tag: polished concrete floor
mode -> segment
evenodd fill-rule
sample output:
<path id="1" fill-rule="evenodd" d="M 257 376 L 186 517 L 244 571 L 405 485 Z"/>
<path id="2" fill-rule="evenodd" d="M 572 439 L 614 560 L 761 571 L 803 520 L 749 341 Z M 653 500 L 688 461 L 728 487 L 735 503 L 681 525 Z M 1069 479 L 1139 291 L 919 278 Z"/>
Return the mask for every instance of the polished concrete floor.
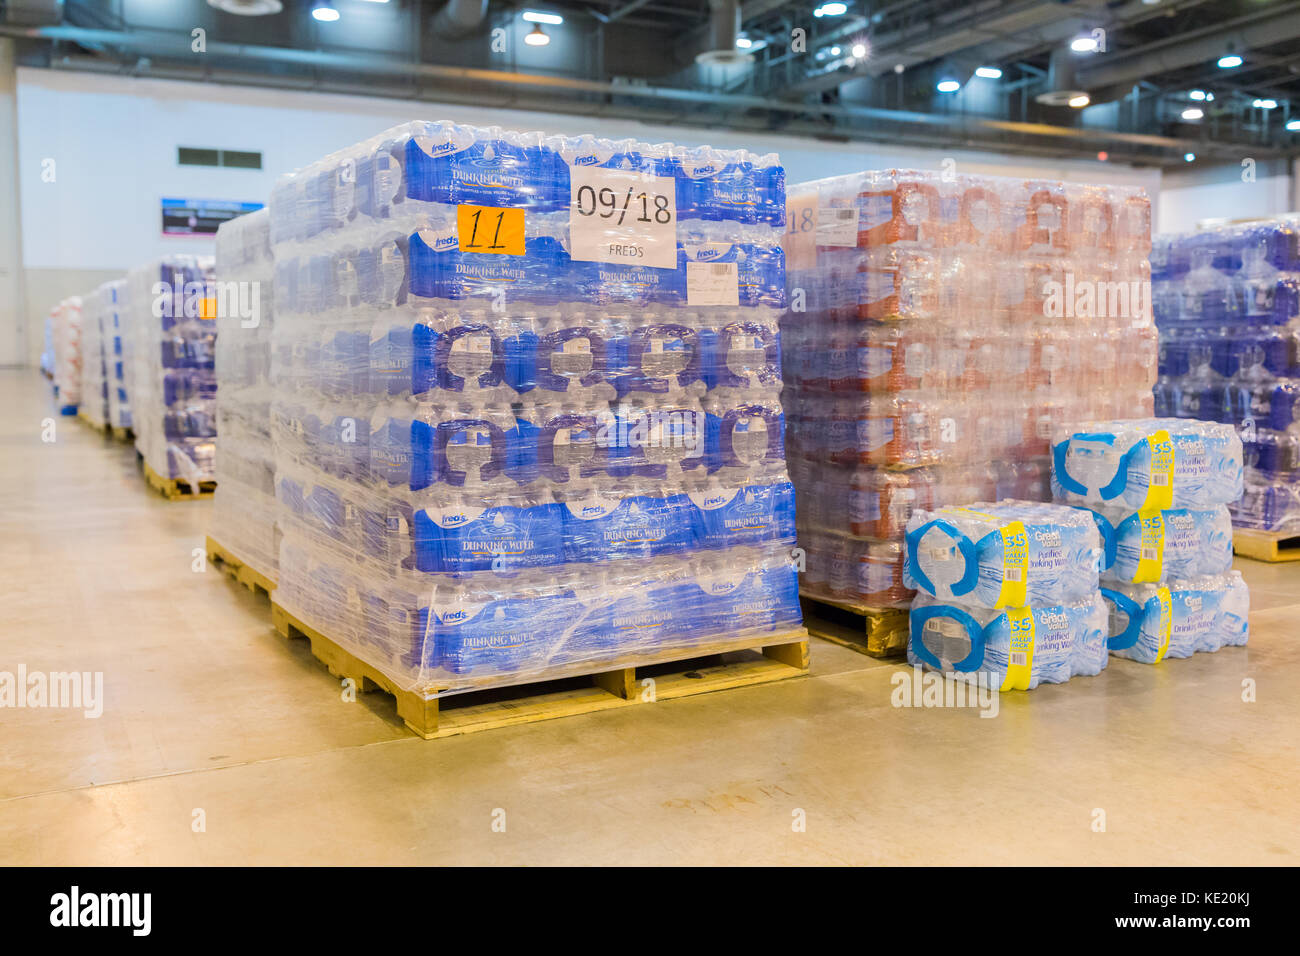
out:
<path id="1" fill-rule="evenodd" d="M 103 671 L 103 716 L 58 709 L 0 709 L 0 864 L 465 864 L 469 863 L 1300 864 L 1300 566 L 1237 561 L 1252 589 L 1251 644 L 1154 667 L 1116 660 L 1102 676 L 1002 697 L 994 720 L 973 710 L 892 707 L 893 666 L 814 640 L 810 678 L 434 741 L 409 735 L 386 695 L 368 694 L 349 704 L 303 641 L 285 642 L 270 629 L 268 605 L 215 570 L 191 569 L 208 527 L 210 502 L 167 502 L 146 488 L 129 447 L 100 439 L 76 419 L 59 419 L 54 442 L 42 442 L 43 421 L 52 414 L 48 385 L 33 372 L 0 372 L 0 574 L 6 595 L 0 639 L 0 672 Z M 1254 701 L 1242 700 L 1246 680 L 1254 681 Z"/>

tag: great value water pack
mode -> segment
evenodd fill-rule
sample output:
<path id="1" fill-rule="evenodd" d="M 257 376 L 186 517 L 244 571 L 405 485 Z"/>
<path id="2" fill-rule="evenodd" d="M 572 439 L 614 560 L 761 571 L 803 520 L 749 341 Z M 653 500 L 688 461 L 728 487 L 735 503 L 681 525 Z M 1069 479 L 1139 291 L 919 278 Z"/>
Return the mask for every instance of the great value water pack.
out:
<path id="1" fill-rule="evenodd" d="M 271 352 L 275 315 L 269 211 L 262 209 L 221 224 L 216 235 L 214 284 L 227 307 L 217 309 L 214 366 L 219 387 L 216 400 L 216 427 L 221 439 L 215 462 L 217 488 L 213 508 L 212 536 L 225 550 L 274 583 L 277 577 L 279 534 L 276 522 L 275 467 L 271 412 L 272 405 Z"/>
<path id="2" fill-rule="evenodd" d="M 434 694 L 676 657 L 702 644 L 797 636 L 793 489 L 787 477 L 778 316 L 785 303 L 784 173 L 775 156 L 590 137 L 547 136 L 437 122 L 408 124 L 325 158 L 276 184 L 270 208 L 276 310 L 271 353 L 272 422 L 281 564 L 277 598 L 291 613 L 379 666 L 403 686 Z"/>
<path id="3" fill-rule="evenodd" d="M 1236 524 L 1273 531 L 1300 526 L 1300 428 L 1295 424 L 1300 395 L 1300 223 L 1293 216 L 1271 220 L 1221 226 L 1188 234 L 1159 236 L 1151 261 L 1155 314 L 1160 333 L 1160 377 L 1155 390 L 1156 414 L 1236 425 L 1244 443 L 1244 494 L 1231 506 Z"/>
<path id="4" fill-rule="evenodd" d="M 1158 353 L 1149 290 L 1150 202 L 1141 189 L 906 170 L 877 170 L 801 184 L 790 189 L 785 240 L 791 301 L 781 323 L 790 470 L 800 494 L 799 529 L 809 568 L 802 585 L 812 595 L 876 606 L 907 606 L 909 588 L 886 586 L 892 578 L 901 582 L 902 530 L 912 509 L 1006 498 L 1048 500 L 1052 432 L 1062 424 L 1118 415 L 1151 414 Z M 896 563 L 892 577 L 882 565 L 891 552 Z"/>
<path id="5" fill-rule="evenodd" d="M 1060 604 L 1000 609 L 979 608 L 918 593 L 910 611 L 909 663 L 938 671 L 989 675 L 990 684 L 1000 690 L 1030 690 L 1042 683 L 1062 683 L 1074 677 L 1098 675 L 1107 665 L 1107 610 L 1100 595 L 1094 590 L 1088 597 Z"/>
<path id="6" fill-rule="evenodd" d="M 1105 506 L 1091 509 L 1103 542 L 1102 580 L 1133 583 L 1160 583 L 1168 579 L 1222 574 L 1231 567 L 1233 557 L 1231 516 L 1225 504 L 1206 509 L 1160 508 L 1132 512 Z"/>
<path id="7" fill-rule="evenodd" d="M 977 503 L 967 507 L 945 507 L 935 511 L 915 510 L 908 521 L 905 538 L 904 582 L 910 587 L 937 598 L 988 608 L 1058 605 L 1084 599 L 1096 591 L 1102 550 L 1097 527 L 1087 512 L 1057 505 L 1009 500 L 997 503 Z"/>
<path id="8" fill-rule="evenodd" d="M 1054 438 L 1052 488 L 1057 500 L 1076 505 L 1106 505 L 1135 510 L 1158 508 L 1207 508 L 1232 502 L 1241 496 L 1243 484 L 1242 443 L 1233 426 L 1189 420 L 1148 418 L 1094 423 L 1058 430 Z"/>
<path id="9" fill-rule="evenodd" d="M 1186 658 L 1199 651 L 1214 652 L 1225 646 L 1245 645 L 1248 639 L 1249 594 L 1239 571 L 1229 571 L 1218 575 L 1204 575 L 1174 580 L 1163 586 L 1148 584 L 1108 584 L 1100 590 L 1109 610 L 1108 642 L 1111 653 L 1145 663 L 1157 663 L 1166 658 Z"/>
<path id="10" fill-rule="evenodd" d="M 182 479 L 194 485 L 213 479 L 216 431 L 215 402 L 217 383 L 214 367 L 216 328 L 216 300 L 211 286 L 213 265 L 211 257 L 172 255 L 131 270 L 127 275 L 128 331 L 125 346 L 133 370 L 130 377 L 133 428 L 138 449 L 151 469 L 164 478 Z"/>

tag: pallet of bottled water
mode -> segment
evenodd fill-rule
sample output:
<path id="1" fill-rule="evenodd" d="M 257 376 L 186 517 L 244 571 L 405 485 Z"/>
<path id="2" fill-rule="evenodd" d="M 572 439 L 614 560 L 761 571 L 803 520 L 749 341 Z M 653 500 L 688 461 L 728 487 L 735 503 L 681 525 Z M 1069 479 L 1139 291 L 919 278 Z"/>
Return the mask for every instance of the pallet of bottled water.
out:
<path id="1" fill-rule="evenodd" d="M 778 318 L 785 303 L 784 173 L 775 156 L 580 136 L 546 136 L 436 122 L 408 124 L 325 158 L 278 182 L 270 206 L 276 313 L 271 352 L 272 421 L 281 548 L 276 603 L 282 611 L 424 697 L 686 657 L 711 649 L 803 641 L 795 571 L 793 488 L 786 473 Z"/>
<path id="2" fill-rule="evenodd" d="M 1239 573 L 1232 570 L 1233 534 L 1229 507 L 1240 499 L 1244 482 L 1243 445 L 1232 425 L 1183 419 L 1151 418 L 1083 423 L 1076 429 L 1063 429 L 1055 436 L 1052 483 L 1057 499 L 1076 505 L 1080 515 L 1090 515 L 1101 537 L 1100 583 L 1108 614 L 1107 639 L 1111 653 L 1148 664 L 1247 642 L 1248 591 Z"/>
<path id="3" fill-rule="evenodd" d="M 147 467 L 164 481 L 181 481 L 196 491 L 202 482 L 213 481 L 216 439 L 214 350 L 216 334 L 215 303 L 211 287 L 213 263 L 210 257 L 172 255 L 129 271 L 127 289 L 132 415 L 137 450 L 143 455 Z"/>
<path id="4" fill-rule="evenodd" d="M 109 410 L 108 371 L 106 350 L 107 340 L 104 329 L 106 320 L 111 323 L 111 317 L 105 297 L 110 292 L 102 285 L 82 298 L 83 302 L 81 345 L 80 394 L 79 416 L 97 430 L 104 431 L 108 425 Z"/>
<path id="5" fill-rule="evenodd" d="M 913 510 L 1004 499 L 1048 501 L 1052 430 L 1062 423 L 1150 411 L 1158 357 L 1148 278 L 1151 202 L 1141 189 L 911 170 L 876 170 L 801 184 L 790 189 L 786 246 L 791 302 L 781 321 L 790 471 L 800 495 L 799 544 L 807 552 L 806 595 L 876 607 L 907 607 L 914 593 L 903 581 L 903 528 Z"/>
<path id="6" fill-rule="evenodd" d="M 1155 315 L 1160 332 L 1160 378 L 1155 390 L 1157 414 L 1235 425 L 1245 445 L 1245 478 L 1242 499 L 1231 506 L 1234 523 L 1240 527 L 1294 533 L 1300 531 L 1300 366 L 1300 223 L 1292 217 L 1224 226 L 1194 233 L 1158 236 L 1151 262 Z"/>
<path id="7" fill-rule="evenodd" d="M 76 415 L 81 397 L 81 344 L 83 317 L 83 303 L 81 297 L 73 296 L 62 300 L 51 309 L 52 336 L 54 349 L 54 365 L 53 384 L 57 407 L 63 415 Z"/>
<path id="8" fill-rule="evenodd" d="M 132 427 L 132 421 L 129 394 L 129 363 L 126 351 L 126 324 L 128 317 L 126 301 L 126 279 L 119 279 L 101 285 L 96 293 L 100 296 L 101 322 L 103 330 L 108 404 L 108 423 L 120 436 Z"/>
<path id="9" fill-rule="evenodd" d="M 216 492 L 210 533 L 229 561 L 249 566 L 268 582 L 275 583 L 278 565 L 279 535 L 276 522 L 275 467 L 271 410 L 272 405 L 271 352 L 275 316 L 269 210 L 262 209 L 221 224 L 216 234 L 214 280 L 217 303 L 214 363 L 216 382 L 216 431 L 221 437 L 215 460 Z"/>

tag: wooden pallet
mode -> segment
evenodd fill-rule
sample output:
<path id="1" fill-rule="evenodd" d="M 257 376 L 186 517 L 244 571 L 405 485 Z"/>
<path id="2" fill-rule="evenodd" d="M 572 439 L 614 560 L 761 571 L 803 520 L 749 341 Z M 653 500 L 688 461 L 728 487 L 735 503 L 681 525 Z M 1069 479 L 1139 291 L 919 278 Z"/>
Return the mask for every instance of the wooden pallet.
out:
<path id="1" fill-rule="evenodd" d="M 772 682 L 806 675 L 809 665 L 807 632 L 802 628 L 767 638 L 787 643 L 754 644 L 749 650 L 761 651 L 762 657 L 731 655 L 735 648 L 724 649 L 733 659 L 725 660 L 705 647 L 694 649 L 691 658 L 664 664 L 628 667 L 576 677 L 430 698 L 398 686 L 392 679 L 290 614 L 272 600 L 272 622 L 279 633 L 287 638 L 302 637 L 310 641 L 313 655 L 336 677 L 353 679 L 359 691 L 383 690 L 395 698 L 397 713 L 414 733 L 428 740 L 642 704 L 641 680 L 653 676 L 656 702 L 722 690 Z"/>
<path id="2" fill-rule="evenodd" d="M 92 422 L 88 416 L 83 411 L 79 411 L 77 417 L 85 425 L 100 435 L 107 437 L 111 432 L 110 427 L 107 423 L 99 424 Z"/>
<path id="3" fill-rule="evenodd" d="M 214 565 L 256 594 L 259 590 L 269 597 L 276 586 L 275 582 L 248 565 L 214 540 L 211 536 L 206 536 L 206 549 L 208 562 Z"/>
<path id="4" fill-rule="evenodd" d="M 200 481 L 196 490 L 187 480 L 163 478 L 149 466 L 147 462 L 142 462 L 145 478 L 150 487 L 157 491 L 169 500 L 196 500 L 202 498 L 211 498 L 215 491 L 216 481 Z"/>
<path id="5" fill-rule="evenodd" d="M 805 626 L 811 635 L 873 657 L 881 658 L 901 656 L 906 652 L 909 630 L 908 609 L 875 607 L 837 600 L 801 592 Z"/>
<path id="6" fill-rule="evenodd" d="M 1272 532 L 1242 528 L 1233 528 L 1233 548 L 1237 554 L 1257 560 L 1272 563 L 1294 561 L 1300 561 L 1300 532 L 1287 531 L 1281 532 Z"/>

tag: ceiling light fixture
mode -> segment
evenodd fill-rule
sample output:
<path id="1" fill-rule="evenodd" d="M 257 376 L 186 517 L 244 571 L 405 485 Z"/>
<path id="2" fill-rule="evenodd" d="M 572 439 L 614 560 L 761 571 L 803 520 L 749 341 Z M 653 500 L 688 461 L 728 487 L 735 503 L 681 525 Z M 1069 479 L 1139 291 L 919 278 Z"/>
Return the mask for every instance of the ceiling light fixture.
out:
<path id="1" fill-rule="evenodd" d="M 336 22 L 339 18 L 339 13 L 328 0 L 315 0 L 311 10 L 311 16 L 316 20 L 320 22 Z"/>
<path id="2" fill-rule="evenodd" d="M 1194 162 L 1196 158 L 1195 154 L 1191 152 L 1184 153 L 1184 157 L 1185 162 L 1189 163 Z"/>
<path id="3" fill-rule="evenodd" d="M 1218 59 L 1217 66 L 1222 69 L 1231 69 L 1241 66 L 1243 62 L 1243 58 L 1235 54 L 1226 54 Z"/>
<path id="4" fill-rule="evenodd" d="M 550 37 L 545 33 L 540 24 L 535 24 L 531 32 L 525 35 L 524 40 L 525 44 L 538 47 L 547 45 L 550 41 Z"/>
<path id="5" fill-rule="evenodd" d="M 961 85 L 956 79 L 950 78 L 944 78 L 937 83 L 936 88 L 939 93 L 954 93 L 961 89 Z"/>
<path id="6" fill-rule="evenodd" d="M 1068 101 L 1068 105 L 1073 108 L 1080 109 L 1089 105 L 1090 101 L 1090 97 L 1087 93 L 1082 93 L 1071 97 Z"/>
<path id="7" fill-rule="evenodd" d="M 1295 132 L 1300 131 L 1300 119 L 1292 119 L 1287 122 L 1285 128 L 1289 131 Z"/>
<path id="8" fill-rule="evenodd" d="M 1188 108 L 1181 113 L 1181 119 L 1188 121 L 1193 121 L 1202 119 L 1204 115 L 1203 111 L 1198 108 Z"/>
<path id="9" fill-rule="evenodd" d="M 1206 95 L 1205 91 L 1199 90 L 1191 90 L 1189 93 L 1189 98 L 1195 101 L 1203 101 L 1206 99 Z"/>
<path id="10" fill-rule="evenodd" d="M 561 15 L 531 10 L 525 10 L 522 14 L 522 19 L 528 22 L 544 24 L 556 26 L 562 25 L 564 21 Z"/>
<path id="11" fill-rule="evenodd" d="M 847 4 L 842 2 L 827 2 L 816 8 L 813 13 L 815 18 L 841 16 L 847 12 Z"/>
<path id="12" fill-rule="evenodd" d="M 998 79 L 1002 77 L 1002 69 L 994 67 L 982 66 L 975 69 L 975 76 L 987 79 Z"/>
<path id="13" fill-rule="evenodd" d="M 1097 51 L 1098 47 L 1098 40 L 1093 35 L 1081 35 L 1071 40 L 1070 49 L 1077 53 L 1092 53 Z"/>
<path id="14" fill-rule="evenodd" d="M 859 59 L 862 59 L 866 57 L 868 53 L 868 47 L 863 43 L 857 43 L 852 46 L 851 51 L 852 56 Z"/>

